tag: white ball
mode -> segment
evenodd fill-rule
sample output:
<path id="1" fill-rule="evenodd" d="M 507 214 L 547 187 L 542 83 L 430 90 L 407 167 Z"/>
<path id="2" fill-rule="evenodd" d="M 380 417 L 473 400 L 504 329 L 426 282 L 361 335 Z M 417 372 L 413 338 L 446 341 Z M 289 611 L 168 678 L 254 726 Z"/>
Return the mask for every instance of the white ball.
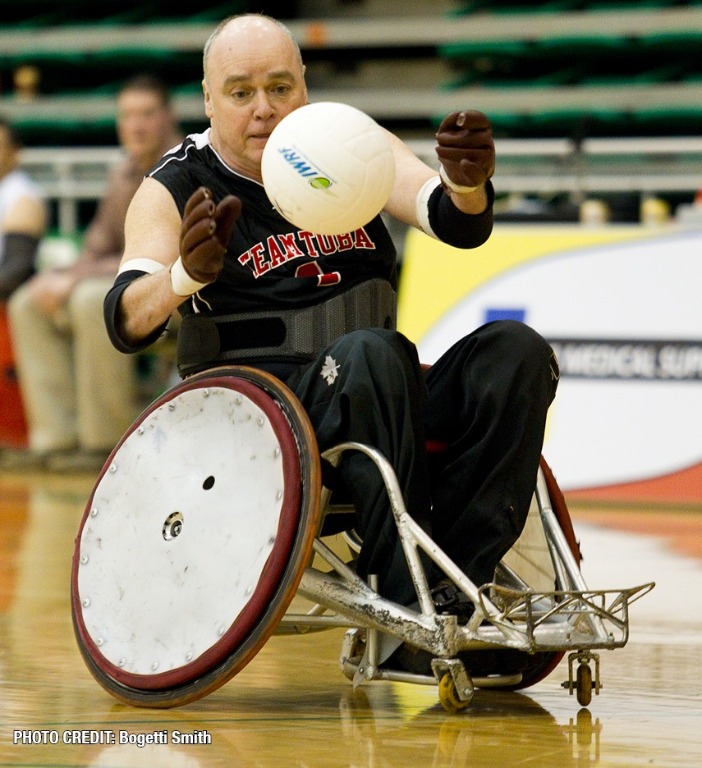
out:
<path id="1" fill-rule="evenodd" d="M 301 229 L 328 235 L 351 232 L 365 225 L 383 209 L 391 192 L 395 175 L 394 157 L 387 133 L 367 114 L 351 106 L 333 102 L 319 102 L 298 108 L 284 118 L 273 130 L 264 149 L 261 166 L 263 182 L 268 197 L 275 208 L 284 218 Z"/>

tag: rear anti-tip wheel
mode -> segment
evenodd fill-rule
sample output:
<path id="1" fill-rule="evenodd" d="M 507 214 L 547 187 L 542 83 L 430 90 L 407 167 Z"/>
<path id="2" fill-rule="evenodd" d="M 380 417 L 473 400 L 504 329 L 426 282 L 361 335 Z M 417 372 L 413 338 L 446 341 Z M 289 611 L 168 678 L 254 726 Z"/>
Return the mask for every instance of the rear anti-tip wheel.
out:
<path id="1" fill-rule="evenodd" d="M 580 663 L 577 669 L 576 676 L 576 694 L 578 702 L 581 706 L 587 706 L 591 703 L 593 686 L 592 671 L 588 663 Z"/>
<path id="2" fill-rule="evenodd" d="M 445 672 L 439 681 L 438 690 L 439 699 L 442 706 L 447 712 L 455 713 L 466 708 L 471 704 L 472 696 L 463 700 L 459 697 L 454 680 L 450 672 Z"/>

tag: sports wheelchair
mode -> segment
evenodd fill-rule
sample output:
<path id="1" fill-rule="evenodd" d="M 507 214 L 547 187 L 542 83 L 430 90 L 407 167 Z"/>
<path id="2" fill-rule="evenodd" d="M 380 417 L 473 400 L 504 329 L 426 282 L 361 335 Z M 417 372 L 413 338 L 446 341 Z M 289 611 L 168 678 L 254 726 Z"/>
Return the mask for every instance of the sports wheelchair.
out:
<path id="1" fill-rule="evenodd" d="M 529 517 L 520 539 L 497 567 L 493 584 L 474 585 L 406 512 L 398 482 L 390 465 L 374 448 L 356 443 L 339 444 L 320 457 L 311 424 L 295 395 L 275 377 L 247 366 L 225 366 L 192 376 L 168 390 L 137 419 L 107 460 L 90 496 L 78 532 L 72 566 L 71 605 L 76 638 L 85 663 L 98 682 L 118 700 L 140 707 L 178 707 L 205 696 L 236 676 L 274 633 L 299 633 L 345 627 L 339 666 L 355 687 L 368 681 L 389 680 L 436 685 L 443 708 L 453 712 L 468 706 L 476 688 L 523 689 L 547 677 L 568 652 L 568 679 L 563 685 L 585 707 L 601 686 L 597 650 L 622 647 L 629 636 L 629 605 L 654 587 L 653 583 L 622 590 L 588 590 L 579 569 L 580 553 L 563 496 L 546 462 L 541 463 Z M 417 595 L 417 604 L 406 608 L 377 594 L 374 577 L 362 581 L 353 568 L 360 543 L 352 528 L 344 532 L 344 547 L 334 546 L 325 534 L 330 527 L 345 529 L 351 509 L 334 503 L 334 493 L 322 485 L 322 460 L 336 466 L 346 451 L 361 451 L 371 458 L 382 476 Z M 464 625 L 454 615 L 437 612 L 422 565 L 422 557 L 430 558 L 473 604 L 473 614 Z M 420 674 L 391 668 L 384 659 L 402 643 L 429 655 L 431 672 Z M 289 608 L 296 594 L 311 602 L 310 610 L 294 614 Z"/>

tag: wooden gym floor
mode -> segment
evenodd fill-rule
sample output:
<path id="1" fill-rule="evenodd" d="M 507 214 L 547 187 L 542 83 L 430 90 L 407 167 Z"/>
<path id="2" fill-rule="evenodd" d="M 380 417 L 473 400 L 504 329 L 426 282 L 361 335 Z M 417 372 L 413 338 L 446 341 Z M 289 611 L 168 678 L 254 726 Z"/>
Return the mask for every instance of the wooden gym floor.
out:
<path id="1" fill-rule="evenodd" d="M 69 766 L 193 768 L 267 766 L 383 768 L 387 766 L 530 768 L 635 767 L 698 768 L 702 763 L 702 510 L 573 504 L 571 510 L 584 555 L 583 572 L 591 588 L 624 588 L 655 580 L 658 586 L 631 608 L 631 638 L 626 648 L 601 653 L 602 691 L 585 710 L 560 685 L 567 675 L 564 662 L 544 681 L 521 693 L 477 692 L 470 708 L 459 715 L 446 714 L 439 704 L 435 688 L 376 682 L 354 690 L 337 666 L 342 630 L 297 637 L 273 637 L 248 667 L 226 685 L 204 699 L 177 710 L 136 709 L 117 702 L 92 679 L 77 650 L 70 619 L 69 578 L 74 540 L 93 478 L 43 475 L 0 475 L 0 766 Z M 155 743 L 138 746 L 147 736 Z"/>

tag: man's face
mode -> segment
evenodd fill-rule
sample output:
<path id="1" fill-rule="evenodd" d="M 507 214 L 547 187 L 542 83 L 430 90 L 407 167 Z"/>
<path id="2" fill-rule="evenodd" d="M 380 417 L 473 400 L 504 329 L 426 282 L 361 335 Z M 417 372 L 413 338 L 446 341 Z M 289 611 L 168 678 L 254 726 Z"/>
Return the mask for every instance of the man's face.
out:
<path id="1" fill-rule="evenodd" d="M 231 168 L 253 178 L 261 180 L 260 166 L 263 150 L 272 130 L 290 112 L 307 103 L 307 93 L 304 81 L 304 71 L 293 43 L 282 31 L 252 24 L 245 33 L 224 29 L 210 51 L 206 75 L 203 85 L 207 115 L 210 119 L 212 145 Z"/>
<path id="2" fill-rule="evenodd" d="M 144 90 L 126 90 L 118 97 L 117 108 L 117 131 L 120 144 L 129 155 L 135 159 L 140 166 L 148 167 L 158 159 L 162 153 L 164 140 L 172 130 L 172 112 L 164 106 L 157 94 Z"/>

